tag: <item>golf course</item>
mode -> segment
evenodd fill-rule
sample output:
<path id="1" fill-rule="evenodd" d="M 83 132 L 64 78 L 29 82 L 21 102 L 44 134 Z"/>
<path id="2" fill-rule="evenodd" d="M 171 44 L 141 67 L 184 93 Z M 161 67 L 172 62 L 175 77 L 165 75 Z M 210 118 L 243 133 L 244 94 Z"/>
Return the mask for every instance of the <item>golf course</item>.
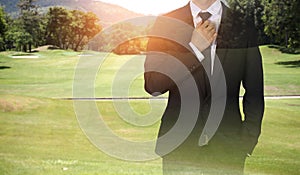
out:
<path id="1" fill-rule="evenodd" d="M 166 98 L 155 99 L 149 103 L 150 96 L 143 90 L 143 69 L 144 55 L 117 55 L 110 53 L 88 51 L 84 52 L 76 52 L 69 50 L 53 50 L 42 50 L 31 53 L 24 58 L 21 53 L 12 51 L 0 52 L 0 175 L 61 175 L 65 174 L 72 175 L 162 175 L 161 159 L 138 162 L 121 160 L 108 155 L 99 149 L 90 141 L 81 128 L 76 115 L 74 101 L 84 101 L 91 100 L 95 102 L 106 125 L 117 135 L 127 140 L 140 141 L 152 140 L 156 138 L 159 125 L 159 117 L 151 125 L 143 126 L 136 126 L 124 121 L 119 115 L 115 103 L 129 103 L 132 111 L 140 116 L 147 115 L 150 111 L 160 116 L 166 104 Z M 261 136 L 252 156 L 247 159 L 246 163 L 245 174 L 270 175 L 300 175 L 300 98 L 290 98 L 300 95 L 300 54 L 289 54 L 283 53 L 274 46 L 260 46 L 263 59 L 266 105 Z M 85 78 L 94 76 L 92 84 L 86 84 Z M 117 149 L 121 149 L 112 140 L 111 147 Z M 91 69 L 96 69 L 97 75 L 90 75 Z M 88 94 L 79 90 L 91 90 Z M 266 97 L 278 97 L 282 97 L 277 99 Z"/>

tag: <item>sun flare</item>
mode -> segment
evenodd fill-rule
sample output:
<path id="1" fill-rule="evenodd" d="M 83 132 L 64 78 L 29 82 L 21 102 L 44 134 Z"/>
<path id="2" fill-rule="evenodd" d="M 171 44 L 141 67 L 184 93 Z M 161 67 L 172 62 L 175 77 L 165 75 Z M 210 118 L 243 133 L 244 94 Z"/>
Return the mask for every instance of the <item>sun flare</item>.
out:
<path id="1" fill-rule="evenodd" d="M 189 0 L 126 0 L 128 1 L 120 0 L 101 0 L 101 1 L 113 4 L 116 4 L 133 11 L 139 13 L 141 13 L 147 15 L 156 15 L 160 14 L 165 13 L 172 10 L 177 8 L 183 6 L 189 2 Z"/>

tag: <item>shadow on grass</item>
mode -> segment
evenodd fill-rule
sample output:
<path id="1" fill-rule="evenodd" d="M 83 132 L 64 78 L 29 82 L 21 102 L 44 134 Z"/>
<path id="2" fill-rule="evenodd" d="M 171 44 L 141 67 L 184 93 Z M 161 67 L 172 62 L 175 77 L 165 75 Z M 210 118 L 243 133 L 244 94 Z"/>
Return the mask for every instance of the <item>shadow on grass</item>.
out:
<path id="1" fill-rule="evenodd" d="M 279 65 L 283 65 L 289 68 L 296 68 L 300 67 L 300 60 L 295 60 L 297 61 L 286 61 L 276 62 L 275 64 Z"/>
<path id="2" fill-rule="evenodd" d="M 5 69 L 10 69 L 12 67 L 6 66 L 0 66 L 0 70 Z"/>
<path id="3" fill-rule="evenodd" d="M 278 50 L 282 52 L 282 53 L 293 54 L 300 54 L 300 49 L 287 48 L 282 46 L 274 45 L 270 45 L 267 47 L 277 49 Z"/>
<path id="4" fill-rule="evenodd" d="M 50 46 L 46 49 L 51 50 L 59 50 L 60 48 L 56 46 Z"/>

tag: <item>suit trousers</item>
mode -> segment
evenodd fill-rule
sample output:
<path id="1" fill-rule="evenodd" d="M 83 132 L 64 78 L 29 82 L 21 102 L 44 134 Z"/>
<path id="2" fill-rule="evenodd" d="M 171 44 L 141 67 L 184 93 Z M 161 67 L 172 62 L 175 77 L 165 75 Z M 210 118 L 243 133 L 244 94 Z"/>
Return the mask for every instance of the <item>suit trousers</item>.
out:
<path id="1" fill-rule="evenodd" d="M 196 145 L 192 141 L 188 141 L 184 143 L 184 144 L 167 155 L 163 156 L 163 174 L 166 175 L 224 175 L 242 175 L 244 170 L 244 166 L 247 155 L 243 148 L 239 139 L 233 138 L 226 136 L 222 136 L 221 135 L 222 139 L 213 139 L 206 145 L 201 147 Z"/>

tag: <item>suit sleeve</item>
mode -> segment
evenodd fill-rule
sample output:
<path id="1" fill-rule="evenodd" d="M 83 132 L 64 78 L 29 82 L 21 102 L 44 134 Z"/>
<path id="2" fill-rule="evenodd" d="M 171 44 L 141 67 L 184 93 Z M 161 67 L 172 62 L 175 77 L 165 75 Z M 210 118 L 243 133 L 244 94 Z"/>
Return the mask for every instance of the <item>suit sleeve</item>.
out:
<path id="1" fill-rule="evenodd" d="M 147 48 L 147 54 L 144 66 L 145 71 L 144 74 L 144 78 L 145 82 L 144 87 L 147 92 L 152 95 L 156 96 L 164 93 L 178 86 L 189 76 L 191 76 L 191 72 L 197 69 L 201 64 L 197 58 L 194 55 L 188 48 L 189 47 L 188 42 L 181 42 L 182 40 L 181 36 L 169 35 L 168 29 L 174 31 L 174 26 L 169 26 L 176 24 L 171 24 L 168 26 L 165 25 L 165 20 L 162 25 L 158 20 L 154 26 L 152 30 L 152 34 L 156 35 L 156 37 L 150 37 Z M 176 25 L 177 29 L 181 27 Z"/>
<path id="2" fill-rule="evenodd" d="M 243 85 L 245 92 L 243 99 L 243 106 L 245 118 L 244 125 L 248 131 L 251 136 L 258 137 L 261 131 L 261 126 L 264 110 L 264 103 L 263 80 L 263 76 L 262 61 L 260 52 L 258 47 L 254 47 L 248 49 L 246 66 L 244 79 L 243 80 Z"/>
<path id="3" fill-rule="evenodd" d="M 166 72 L 168 71 L 170 65 L 169 65 L 167 60 L 173 59 L 169 57 L 165 51 L 164 52 L 167 43 L 162 39 L 158 38 L 150 38 L 148 43 L 147 50 L 147 54 L 144 66 L 145 71 L 144 74 L 144 78 L 145 82 L 144 87 L 147 92 L 152 95 L 156 96 L 160 94 L 162 94 L 168 91 L 171 87 L 175 86 L 175 84 L 173 80 L 168 76 Z"/>
<path id="4" fill-rule="evenodd" d="M 248 39 L 249 42 L 248 45 L 244 76 L 242 82 L 243 86 L 245 90 L 245 93 L 243 97 L 243 110 L 245 118 L 243 125 L 243 131 L 246 136 L 245 140 L 248 140 L 250 147 L 249 153 L 252 152 L 258 140 L 258 138 L 261 132 L 261 127 L 264 111 L 264 89 L 262 59 L 260 52 L 255 40 L 256 36 L 250 35 Z M 255 31 L 251 31 L 252 34 L 255 34 Z M 254 27 L 250 29 L 255 29 Z"/>

